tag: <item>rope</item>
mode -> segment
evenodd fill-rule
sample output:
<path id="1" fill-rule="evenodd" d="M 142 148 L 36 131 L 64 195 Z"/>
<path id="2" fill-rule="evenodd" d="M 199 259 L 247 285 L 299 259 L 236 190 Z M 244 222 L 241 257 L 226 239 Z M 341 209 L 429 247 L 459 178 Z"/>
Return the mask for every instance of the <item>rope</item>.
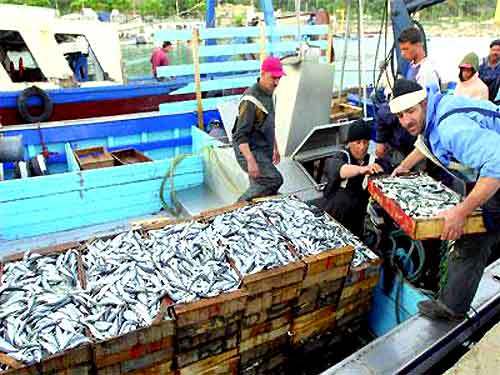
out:
<path id="1" fill-rule="evenodd" d="M 237 185 L 229 176 L 218 158 L 213 145 L 209 145 L 200 149 L 200 151 L 196 153 L 190 153 L 178 155 L 173 159 L 162 180 L 160 188 L 160 200 L 163 208 L 173 216 L 178 217 L 182 210 L 181 205 L 177 198 L 174 179 L 175 175 L 175 171 L 179 164 L 186 158 L 196 156 L 203 156 L 204 153 L 207 153 L 207 159 L 209 163 L 212 162 L 220 171 L 223 178 L 225 179 L 233 193 L 237 194 L 241 194 L 241 192 Z M 165 199 L 165 186 L 169 181 L 170 185 L 170 197 L 173 207 L 170 206 Z"/>

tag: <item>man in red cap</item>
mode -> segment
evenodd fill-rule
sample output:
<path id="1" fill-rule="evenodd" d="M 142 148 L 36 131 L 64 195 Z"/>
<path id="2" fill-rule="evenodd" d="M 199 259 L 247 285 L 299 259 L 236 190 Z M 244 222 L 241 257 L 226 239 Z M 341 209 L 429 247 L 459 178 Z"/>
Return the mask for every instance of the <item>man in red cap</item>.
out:
<path id="1" fill-rule="evenodd" d="M 240 101 L 239 108 L 239 114 L 233 130 L 233 146 L 237 160 L 242 169 L 248 174 L 250 185 L 246 192 L 241 196 L 239 200 L 250 200 L 254 198 L 277 194 L 283 182 L 283 178 L 275 165 L 281 161 L 275 138 L 275 114 L 273 98 L 273 93 L 279 82 L 281 77 L 285 75 L 281 61 L 275 57 L 266 57 L 261 66 L 261 74 L 256 83 L 245 91 Z"/>

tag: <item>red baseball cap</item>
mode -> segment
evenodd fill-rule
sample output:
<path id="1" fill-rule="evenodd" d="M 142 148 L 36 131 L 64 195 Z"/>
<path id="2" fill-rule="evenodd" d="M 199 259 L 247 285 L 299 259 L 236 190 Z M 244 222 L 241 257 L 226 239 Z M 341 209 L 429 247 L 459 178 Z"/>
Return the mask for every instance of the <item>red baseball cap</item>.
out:
<path id="1" fill-rule="evenodd" d="M 283 66 L 279 58 L 271 56 L 268 57 L 267 56 L 263 62 L 262 61 L 261 70 L 264 72 L 270 72 L 273 77 L 278 78 L 283 76 L 286 75 L 283 69 Z"/>

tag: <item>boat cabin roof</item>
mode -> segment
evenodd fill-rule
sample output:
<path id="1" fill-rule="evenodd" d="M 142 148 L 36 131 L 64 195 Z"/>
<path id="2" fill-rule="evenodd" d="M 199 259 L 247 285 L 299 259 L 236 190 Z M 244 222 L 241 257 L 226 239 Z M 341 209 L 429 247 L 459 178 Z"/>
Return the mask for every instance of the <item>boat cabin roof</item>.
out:
<path id="1" fill-rule="evenodd" d="M 34 84 L 44 89 L 57 88 L 67 86 L 80 86 L 85 87 L 124 83 L 121 68 L 121 53 L 117 30 L 113 24 L 100 22 L 66 20 L 58 17 L 48 9 L 34 7 L 5 5 L 0 4 L 0 67 L 0 91 L 21 90 Z"/>

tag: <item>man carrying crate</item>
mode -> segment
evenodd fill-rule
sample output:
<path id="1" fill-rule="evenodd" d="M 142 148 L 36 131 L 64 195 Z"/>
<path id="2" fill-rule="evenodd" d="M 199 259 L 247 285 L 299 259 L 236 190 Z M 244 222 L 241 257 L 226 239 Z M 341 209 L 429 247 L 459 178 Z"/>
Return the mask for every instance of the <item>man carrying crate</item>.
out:
<path id="1" fill-rule="evenodd" d="M 453 250 L 448 257 L 448 277 L 446 285 L 440 292 L 439 299 L 420 302 L 419 309 L 422 314 L 433 319 L 459 320 L 464 318 L 469 309 L 492 250 L 500 243 L 500 108 L 487 101 L 478 101 L 463 97 L 437 94 L 427 96 L 427 92 L 417 82 L 401 79 L 396 81 L 393 90 L 393 97 L 390 103 L 391 112 L 397 115 L 402 126 L 413 136 L 418 136 L 414 149 L 396 169 L 393 174 L 406 173 L 426 157 L 446 170 L 456 161 L 478 172 L 478 178 L 473 189 L 462 202 L 440 215 L 445 220 L 441 240 L 456 241 Z M 483 234 L 463 235 L 466 218 L 481 206 L 487 232 Z"/>

